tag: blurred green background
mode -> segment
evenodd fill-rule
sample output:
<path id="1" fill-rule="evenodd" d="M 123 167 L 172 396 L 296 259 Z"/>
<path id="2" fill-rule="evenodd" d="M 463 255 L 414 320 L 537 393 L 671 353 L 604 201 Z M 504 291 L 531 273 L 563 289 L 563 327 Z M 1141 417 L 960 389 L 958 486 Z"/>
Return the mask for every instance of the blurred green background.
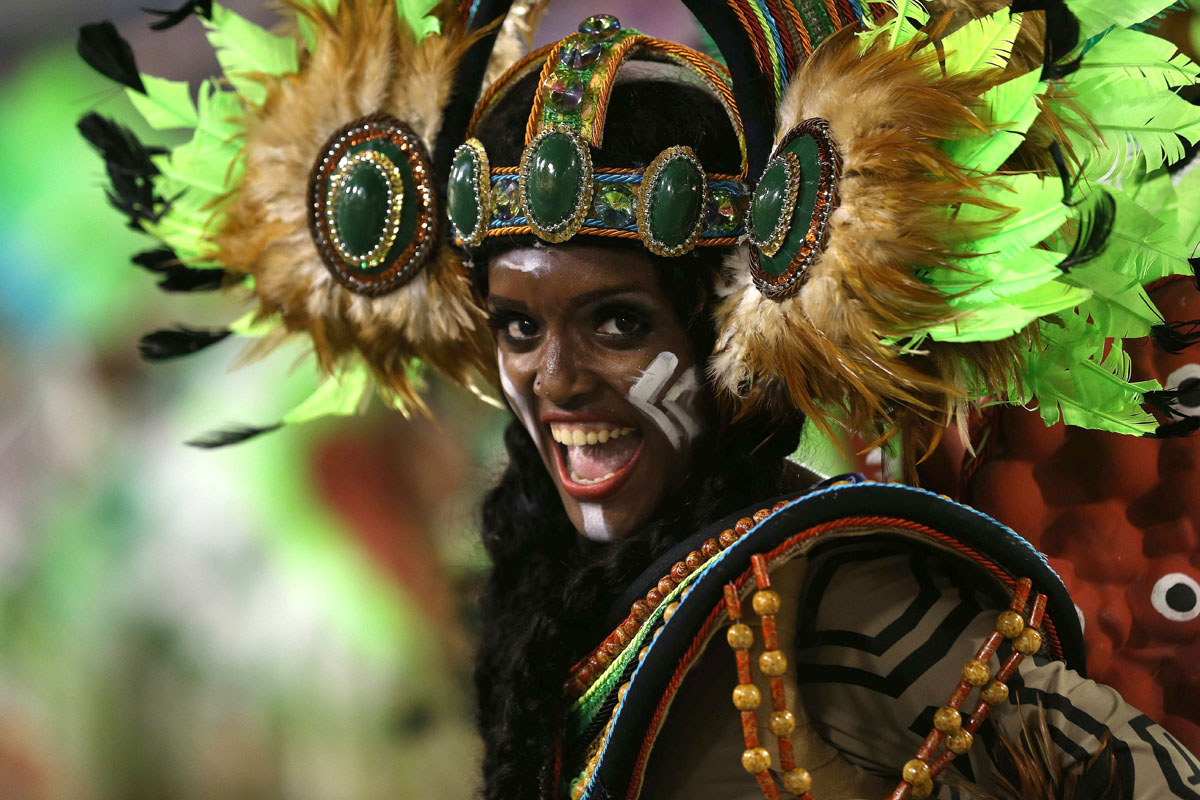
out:
<path id="1" fill-rule="evenodd" d="M 476 789 L 478 749 L 472 726 L 469 681 L 476 595 L 485 564 L 474 526 L 479 498 L 501 466 L 498 435 L 504 417 L 454 388 L 432 381 L 428 396 L 440 424 L 373 410 L 358 418 L 305 425 L 216 452 L 187 448 L 184 440 L 224 423 L 270 423 L 314 387 L 313 368 L 298 350 L 231 372 L 238 346 L 230 341 L 190 359 L 152 367 L 137 361 L 136 342 L 141 333 L 181 322 L 198 326 L 226 324 L 242 311 L 221 297 L 163 295 L 127 258 L 151 245 L 104 202 L 102 164 L 75 132 L 75 121 L 90 109 L 131 120 L 123 95 L 77 60 L 73 46 L 78 25 L 110 17 L 132 44 L 144 73 L 194 81 L 216 72 L 216 62 L 195 19 L 164 33 L 151 32 L 137 0 L 6 0 L 0 28 L 0 554 L 0 798 L 92 800 L 466 798 Z M 552 6 L 538 40 L 562 36 L 587 14 L 607 10 L 645 31 L 687 42 L 698 38 L 681 4 L 559 1 Z M 227 7 L 269 25 L 275 14 L 254 0 L 229 0 Z M 1198 24 L 1179 17 L 1171 22 L 1181 42 Z"/>

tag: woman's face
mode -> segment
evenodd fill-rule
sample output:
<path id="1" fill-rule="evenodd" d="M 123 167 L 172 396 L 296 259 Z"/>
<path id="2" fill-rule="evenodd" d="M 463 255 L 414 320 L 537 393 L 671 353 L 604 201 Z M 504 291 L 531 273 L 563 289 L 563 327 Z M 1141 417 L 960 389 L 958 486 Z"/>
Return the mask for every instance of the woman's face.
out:
<path id="1" fill-rule="evenodd" d="M 568 246 L 509 250 L 489 264 L 488 307 L 497 342 L 499 372 L 507 399 L 537 445 L 573 525 L 588 538 L 605 541 L 626 537 L 648 521 L 670 491 L 677 489 L 685 476 L 696 441 L 710 424 L 712 411 L 696 356 L 670 298 L 659 284 L 649 254 L 633 251 Z"/>

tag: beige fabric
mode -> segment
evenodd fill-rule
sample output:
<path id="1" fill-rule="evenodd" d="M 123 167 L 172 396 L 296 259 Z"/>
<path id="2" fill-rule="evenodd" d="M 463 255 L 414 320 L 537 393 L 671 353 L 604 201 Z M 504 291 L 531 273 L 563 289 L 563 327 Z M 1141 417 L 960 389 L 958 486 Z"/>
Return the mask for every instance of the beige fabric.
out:
<path id="1" fill-rule="evenodd" d="M 723 625 L 685 679 L 672 704 L 648 763 L 641 795 L 648 800 L 755 800 L 763 795 L 755 779 L 741 767 L 740 757 L 745 747 L 738 711 L 732 706 L 731 693 L 738 681 L 734 654 L 726 644 Z M 848 763 L 813 731 L 799 702 L 793 663 L 784 676 L 788 705 L 798 719 L 792 738 L 796 764 L 812 772 L 815 795 L 824 800 L 851 800 L 886 797 L 894 787 Z M 791 660 L 799 605 L 793 600 L 799 596 L 807 560 L 800 557 L 772 571 L 773 587 L 786 599 L 776 619 L 780 648 Z M 765 727 L 771 708 L 768 679 L 757 669 L 757 657 L 763 650 L 761 623 L 746 603 L 746 620 L 755 630 L 756 645 L 751 652 L 754 676 L 764 700 L 758 711 L 760 741 L 771 752 L 773 766 L 778 777 L 779 756 L 776 737 Z"/>

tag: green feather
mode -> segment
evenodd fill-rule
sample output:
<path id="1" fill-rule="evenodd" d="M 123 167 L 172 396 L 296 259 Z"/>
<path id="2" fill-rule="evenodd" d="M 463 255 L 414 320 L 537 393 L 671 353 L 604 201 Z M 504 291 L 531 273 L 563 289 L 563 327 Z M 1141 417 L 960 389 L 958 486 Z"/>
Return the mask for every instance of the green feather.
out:
<path id="1" fill-rule="evenodd" d="M 1021 330 L 1042 317 L 1075 307 L 1090 297 L 1090 291 L 1054 282 L 1050 282 L 1032 290 L 1011 296 L 1004 302 L 993 302 L 968 312 L 954 321 L 928 328 L 927 332 L 931 338 L 941 341 L 993 341 L 1003 339 Z"/>
<path id="2" fill-rule="evenodd" d="M 239 94 L 254 103 L 261 104 L 265 99 L 266 88 L 252 77 L 256 74 L 279 75 L 293 73 L 298 70 L 296 42 L 292 38 L 277 36 L 266 31 L 242 17 L 214 2 L 211 18 L 205 21 L 209 41 L 215 49 L 218 61 L 226 76 Z"/>
<path id="3" fill-rule="evenodd" d="M 967 22 L 964 26 L 943 40 L 946 74 L 954 75 L 992 68 L 1002 68 L 1007 65 L 1015 40 L 1020 28 L 1022 16 L 1003 10 L 988 16 Z"/>
<path id="4" fill-rule="evenodd" d="M 142 74 L 142 80 L 146 90 L 144 94 L 131 89 L 126 92 L 134 107 L 150 126 L 158 130 L 165 130 L 183 128 L 195 128 L 197 121 L 196 109 L 191 98 L 189 84 L 185 81 L 175 81 Z"/>
<path id="5" fill-rule="evenodd" d="M 1024 140 L 1025 135 L 1040 112 L 1038 98 L 1048 86 L 1041 81 L 1038 73 L 1034 71 L 994 87 L 981 95 L 982 106 L 979 113 L 991 129 L 989 133 L 969 135 L 945 141 L 941 147 L 964 169 L 991 172 L 999 168 Z"/>
<path id="6" fill-rule="evenodd" d="M 950 297 L 948 303 L 953 308 L 961 310 L 973 309 L 1031 291 L 1062 276 L 1062 272 L 1057 266 L 1067 255 L 1050 250 L 1031 248 L 1012 258 L 983 257 L 969 260 L 971 272 L 943 269 L 933 270 L 925 279 Z"/>
<path id="7" fill-rule="evenodd" d="M 1080 20 L 1081 39 L 1086 39 L 1103 32 L 1111 27 L 1127 28 L 1150 19 L 1171 5 L 1174 0 L 1068 0 L 1067 7 Z"/>
<path id="8" fill-rule="evenodd" d="M 1089 50 L 1072 80 L 1076 81 L 1100 73 L 1107 73 L 1148 82 L 1157 88 L 1167 89 L 1194 84 L 1200 74 L 1200 68 L 1178 49 L 1174 43 L 1151 34 L 1125 29 L 1115 29 L 1103 37 Z"/>
<path id="9" fill-rule="evenodd" d="M 411 30 L 419 42 L 430 35 L 440 33 L 440 21 L 428 13 L 437 6 L 441 0 L 395 0 L 398 18 Z"/>
<path id="10" fill-rule="evenodd" d="M 863 19 L 864 30 L 858 34 L 860 45 L 864 50 L 873 42 L 882 36 L 887 38 L 888 47 L 893 49 L 909 41 L 919 33 L 919 28 L 909 20 L 915 20 L 921 27 L 929 21 L 929 14 L 917 0 L 885 0 L 885 4 L 891 7 L 896 15 L 881 24 L 875 24 L 869 15 Z"/>
<path id="11" fill-rule="evenodd" d="M 988 187 L 987 197 L 1016 210 L 1013 215 L 997 223 L 995 232 L 972 240 L 963 249 L 968 253 L 994 256 L 998 258 L 1013 258 L 1028 248 L 1043 241 L 1061 227 L 1071 215 L 1071 209 L 1063 203 L 1061 183 L 1053 180 L 1045 180 L 1034 174 L 1027 173 L 995 179 Z M 964 207 L 957 218 L 963 222 L 985 222 L 995 217 L 996 212 L 973 205 Z M 970 258 L 959 263 L 964 269 L 971 270 Z"/>
<path id="12" fill-rule="evenodd" d="M 348 416 L 358 413 L 365 401 L 370 385 L 370 374 L 365 364 L 358 362 L 354 366 L 349 367 L 337 375 L 327 377 L 312 395 L 284 415 L 282 422 L 289 424 L 306 422 L 326 416 Z"/>
<path id="13" fill-rule="evenodd" d="M 262 338 L 274 331 L 283 327 L 283 322 L 280 316 L 272 316 L 264 320 L 259 319 L 259 311 L 255 310 L 247 313 L 232 323 L 228 327 L 230 331 L 239 336 L 249 338 Z"/>

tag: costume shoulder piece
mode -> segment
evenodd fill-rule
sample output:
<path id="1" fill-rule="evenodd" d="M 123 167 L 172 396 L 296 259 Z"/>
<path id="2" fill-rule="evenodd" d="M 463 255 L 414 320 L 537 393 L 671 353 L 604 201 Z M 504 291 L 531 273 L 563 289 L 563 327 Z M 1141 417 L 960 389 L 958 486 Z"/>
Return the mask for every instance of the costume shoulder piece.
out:
<path id="1" fill-rule="evenodd" d="M 723 759 L 768 798 L 823 793 L 791 744 L 799 715 L 847 761 L 891 782 L 893 798 L 930 796 L 934 786 L 954 777 L 990 784 L 1004 769 L 995 757 L 996 732 L 1011 733 L 1022 725 L 1021 707 L 1046 706 L 1059 757 L 1068 763 L 1100 747 L 1105 731 L 1117 740 L 1113 780 L 1126 797 L 1168 796 L 1156 791 L 1185 784 L 1192 758 L 1165 732 L 1110 691 L 1083 679 L 1082 634 L 1073 604 L 1059 578 L 1026 541 L 986 516 L 926 491 L 848 478 L 700 533 L 641 577 L 607 640 L 576 667 L 567 693 L 574 698 L 563 755 L 562 786 L 575 798 L 635 798 L 665 771 L 676 775 L 708 769 L 712 759 Z M 741 732 L 726 752 L 696 751 L 674 740 L 689 736 L 687 726 L 671 728 L 672 713 L 702 701 L 707 742 L 724 719 Z M 721 673 L 696 665 L 711 658 L 730 663 Z M 658 748 L 691 762 L 665 767 Z M 723 691 L 707 691 L 714 675 L 729 676 Z"/>

